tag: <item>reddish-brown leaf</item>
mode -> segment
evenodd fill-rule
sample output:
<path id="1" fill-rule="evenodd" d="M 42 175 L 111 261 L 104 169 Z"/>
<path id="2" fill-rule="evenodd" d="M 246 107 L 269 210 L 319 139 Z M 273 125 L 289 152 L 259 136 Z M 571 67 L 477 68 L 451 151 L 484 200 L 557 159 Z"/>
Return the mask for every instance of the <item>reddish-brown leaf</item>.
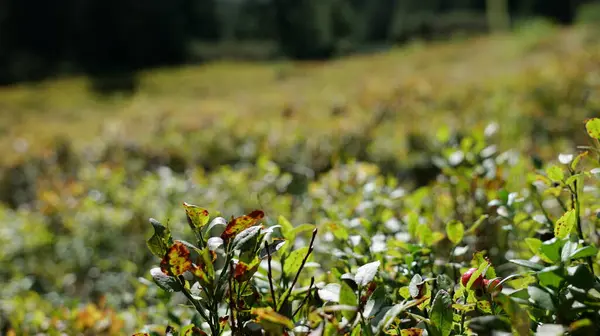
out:
<path id="1" fill-rule="evenodd" d="M 171 246 L 162 260 L 160 266 L 162 272 L 169 275 L 178 276 L 191 269 L 192 267 L 192 263 L 190 259 L 190 252 L 184 244 L 180 242 L 177 242 Z"/>
<path id="2" fill-rule="evenodd" d="M 264 212 L 260 210 L 255 210 L 249 214 L 234 218 L 230 221 L 221 236 L 221 237 L 225 242 L 232 238 L 240 232 L 251 226 L 255 225 L 258 221 L 264 218 Z"/>
<path id="3" fill-rule="evenodd" d="M 407 328 L 409 329 L 405 329 L 401 330 L 401 336 L 419 336 L 423 335 L 423 329 L 415 328 Z"/>
<path id="4" fill-rule="evenodd" d="M 252 276 L 257 271 L 260 264 L 260 258 L 255 258 L 249 265 L 241 261 L 238 262 L 235 268 L 234 273 L 234 279 L 240 283 L 248 281 Z"/>

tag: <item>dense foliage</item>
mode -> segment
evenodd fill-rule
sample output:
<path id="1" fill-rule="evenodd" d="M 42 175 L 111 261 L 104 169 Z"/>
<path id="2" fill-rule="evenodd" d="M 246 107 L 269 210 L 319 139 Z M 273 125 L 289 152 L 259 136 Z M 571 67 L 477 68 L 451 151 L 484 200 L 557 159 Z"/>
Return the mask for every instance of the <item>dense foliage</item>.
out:
<path id="1" fill-rule="evenodd" d="M 439 38 L 467 32 L 486 32 L 490 26 L 509 26 L 508 15 L 514 23 L 520 19 L 541 16 L 560 23 L 570 23 L 577 17 L 580 6 L 595 0 L 442 0 L 384 0 L 376 1 L 354 0 L 195 0 L 149 1 L 63 0 L 50 2 L 37 0 L 8 0 L 0 3 L 0 84 L 40 79 L 60 73 L 86 72 L 105 85 L 107 71 L 129 79 L 137 69 L 226 56 L 267 58 L 282 55 L 300 59 L 326 58 L 372 45 L 419 38 Z M 249 51 L 242 42 L 265 41 L 278 47 L 264 48 L 264 44 L 255 44 Z M 221 46 L 223 42 L 233 45 L 233 49 Z"/>
<path id="2" fill-rule="evenodd" d="M 597 333 L 598 315 L 598 156 L 598 110 L 600 106 L 600 53 L 593 35 L 581 35 L 587 47 L 581 51 L 570 38 L 567 51 L 543 38 L 517 41 L 526 49 L 545 49 L 546 53 L 534 59 L 542 67 L 512 75 L 510 79 L 466 85 L 451 77 L 452 84 L 418 72 L 418 78 L 380 92 L 370 86 L 342 105 L 318 105 L 322 120 L 301 109 L 278 109 L 268 118 L 249 114 L 236 119 L 222 113 L 217 121 L 195 125 L 164 122 L 156 129 L 144 128 L 147 139 L 136 142 L 112 132 L 81 147 L 64 142 L 2 169 L 0 220 L 0 277 L 6 280 L 0 290 L 0 333 L 8 335 L 118 335 L 140 333 L 185 335 L 268 331 L 274 334 L 357 334 L 444 335 L 500 330 L 520 334 L 550 332 L 588 335 Z M 335 63 L 341 73 L 354 71 L 350 64 Z M 323 70 L 326 83 L 341 81 Z M 26 100 L 27 107 L 46 103 Z M 395 66 L 390 56 L 384 69 Z"/>

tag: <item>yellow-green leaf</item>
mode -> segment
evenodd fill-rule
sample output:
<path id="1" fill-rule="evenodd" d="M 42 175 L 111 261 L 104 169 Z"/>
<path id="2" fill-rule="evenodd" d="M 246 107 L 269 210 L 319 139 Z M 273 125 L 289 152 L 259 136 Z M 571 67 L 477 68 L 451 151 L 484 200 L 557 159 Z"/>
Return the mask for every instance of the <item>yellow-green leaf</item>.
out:
<path id="1" fill-rule="evenodd" d="M 548 176 L 551 180 L 555 182 L 559 182 L 564 180 L 564 173 L 562 169 L 559 167 L 554 165 L 547 168 L 546 172 Z"/>
<path id="2" fill-rule="evenodd" d="M 301 266 L 304 258 L 307 254 L 309 250 L 308 246 L 292 251 L 289 256 L 285 259 L 285 263 L 283 269 L 284 273 L 288 276 L 293 276 L 297 273 Z"/>
<path id="3" fill-rule="evenodd" d="M 448 222 L 446 226 L 446 231 L 448 238 L 452 243 L 456 245 L 457 244 L 461 241 L 464 235 L 464 225 L 462 222 L 455 220 L 451 220 L 453 221 Z"/>
<path id="4" fill-rule="evenodd" d="M 600 139 L 600 119 L 598 118 L 591 118 L 586 121 L 586 129 L 589 136 L 595 139 Z"/>
<path id="5" fill-rule="evenodd" d="M 563 216 L 556 221 L 555 226 L 554 232 L 555 236 L 559 239 L 563 239 L 569 236 L 572 230 L 576 223 L 576 216 L 575 209 L 570 209 L 572 210 L 567 211 Z"/>
<path id="6" fill-rule="evenodd" d="M 201 229 L 203 227 L 209 222 L 209 213 L 206 209 L 184 202 L 183 204 L 187 217 L 188 223 L 193 230 Z"/>
<path id="7" fill-rule="evenodd" d="M 252 308 L 251 311 L 252 314 L 257 316 L 256 322 L 260 324 L 264 322 L 268 322 L 283 326 L 291 330 L 294 326 L 293 322 L 288 318 L 280 314 L 275 311 L 270 307 L 264 308 Z"/>

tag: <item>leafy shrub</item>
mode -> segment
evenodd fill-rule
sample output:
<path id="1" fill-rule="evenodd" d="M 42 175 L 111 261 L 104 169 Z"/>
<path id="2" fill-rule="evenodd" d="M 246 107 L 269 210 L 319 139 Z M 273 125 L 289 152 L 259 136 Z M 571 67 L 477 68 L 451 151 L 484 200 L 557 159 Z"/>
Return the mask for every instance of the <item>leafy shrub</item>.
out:
<path id="1" fill-rule="evenodd" d="M 221 334 L 225 331 L 234 335 L 258 334 L 391 335 L 453 335 L 499 331 L 522 335 L 551 330 L 557 333 L 588 334 L 597 332 L 600 280 L 594 275 L 598 270 L 596 240 L 589 230 L 595 226 L 594 206 L 598 190 L 589 184 L 597 179 L 597 169 L 589 169 L 600 156 L 600 119 L 589 119 L 585 126 L 594 143 L 576 155 L 560 154 L 558 163 L 541 167 L 537 161 L 532 168 L 519 166 L 517 157 L 510 153 L 497 153 L 494 147 L 487 144 L 485 133 L 475 133 L 456 142 L 448 141 L 435 158 L 443 173 L 436 183 L 409 193 L 397 188 L 394 181 L 377 175 L 377 166 L 351 165 L 344 167 L 311 187 L 317 207 L 325 213 L 318 224 L 293 226 L 284 216 L 269 222 L 261 209 L 227 220 L 221 216 L 210 219 L 207 209 L 184 203 L 186 217 L 196 244 L 174 239 L 169 228 L 151 218 L 155 232 L 148 241 L 148 247 L 162 262 L 150 272 L 158 286 L 169 292 L 182 292 L 196 310 L 194 318 L 180 326 L 168 326 L 167 330 L 187 335 Z M 515 168 L 535 170 L 523 180 L 513 181 L 514 172 L 502 173 Z M 260 225 L 261 219 L 271 224 Z M 520 190 L 511 188 L 530 186 Z"/>

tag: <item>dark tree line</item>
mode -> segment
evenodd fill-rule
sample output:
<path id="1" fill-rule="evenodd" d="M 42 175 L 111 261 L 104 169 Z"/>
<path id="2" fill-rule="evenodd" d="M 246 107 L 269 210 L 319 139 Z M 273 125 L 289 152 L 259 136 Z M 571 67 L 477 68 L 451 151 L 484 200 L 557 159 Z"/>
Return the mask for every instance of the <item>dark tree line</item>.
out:
<path id="1" fill-rule="evenodd" d="M 470 32 L 487 31 L 490 27 L 489 8 L 506 8 L 504 17 L 517 18 L 544 16 L 564 25 L 572 22 L 578 5 L 595 0 L 52 0 L 0 0 L 0 85 L 39 79 L 62 73 L 85 73 L 94 76 L 110 73 L 131 73 L 143 68 L 184 63 L 203 59 L 202 48 L 193 48 L 197 43 L 209 49 L 225 43 L 233 45 L 256 41 L 268 42 L 274 45 L 280 56 L 298 59 L 325 59 L 371 45 L 402 42 L 415 37 L 430 39 L 442 38 L 459 31 Z"/>

